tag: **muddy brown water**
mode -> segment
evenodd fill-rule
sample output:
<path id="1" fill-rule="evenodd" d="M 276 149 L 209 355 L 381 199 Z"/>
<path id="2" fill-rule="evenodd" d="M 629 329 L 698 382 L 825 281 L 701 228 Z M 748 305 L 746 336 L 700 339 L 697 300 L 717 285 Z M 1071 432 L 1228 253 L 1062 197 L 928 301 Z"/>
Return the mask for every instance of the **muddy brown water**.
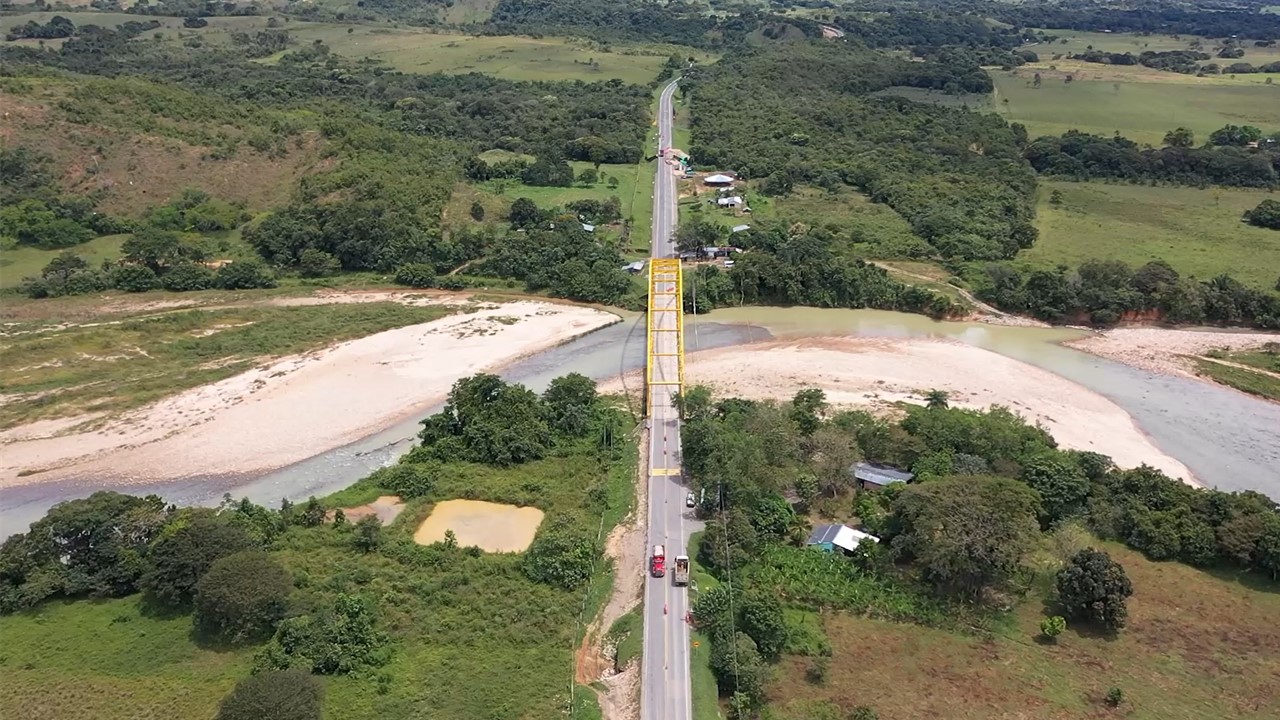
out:
<path id="1" fill-rule="evenodd" d="M 531 544 L 545 513 L 535 507 L 524 507 L 480 501 L 458 499 L 439 502 L 414 533 L 414 541 L 419 544 L 429 544 L 445 540 L 447 531 L 453 531 L 459 547 L 479 547 L 484 551 L 501 553 L 522 552 Z"/>
<path id="2" fill-rule="evenodd" d="M 721 310 L 685 321 L 687 351 L 744 344 L 779 337 L 832 336 L 946 338 L 974 345 L 1051 371 L 1111 399 L 1124 409 L 1163 451 L 1184 463 L 1206 484 L 1232 490 L 1254 489 L 1280 499 L 1280 406 L 1222 387 L 1184 378 L 1158 375 L 1058 345 L 1085 332 L 1071 329 L 1009 327 L 963 322 L 941 322 L 911 314 L 866 310 L 752 307 Z M 328 450 L 300 463 L 260 475 L 175 478 L 161 483 L 123 485 L 106 478 L 84 478 L 0 490 L 0 536 L 20 532 L 57 502 L 87 495 L 97 489 L 115 489 L 136 494 L 157 493 L 170 502 L 186 505 L 215 505 L 225 492 L 275 506 L 283 498 L 298 500 L 339 490 L 380 467 L 391 463 L 412 446 L 420 421 L 415 417 L 342 447 Z M 513 364 L 499 374 L 539 392 L 555 377 L 575 371 L 599 380 L 642 367 L 645 349 L 642 315 L 626 314 L 623 321 Z M 438 411 L 437 407 L 424 410 L 422 416 Z"/>

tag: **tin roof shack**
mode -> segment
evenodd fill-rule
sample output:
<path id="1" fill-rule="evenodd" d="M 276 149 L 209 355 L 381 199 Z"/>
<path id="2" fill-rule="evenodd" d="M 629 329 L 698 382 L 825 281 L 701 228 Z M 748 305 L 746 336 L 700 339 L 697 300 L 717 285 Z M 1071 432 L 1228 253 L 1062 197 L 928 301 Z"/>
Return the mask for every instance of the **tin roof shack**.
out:
<path id="1" fill-rule="evenodd" d="M 815 527 L 813 531 L 805 543 L 806 547 L 813 547 L 829 552 L 837 552 L 850 553 L 854 552 L 860 543 L 867 540 L 875 543 L 879 543 L 879 538 L 875 536 L 849 527 L 841 524 L 825 524 Z"/>
<path id="2" fill-rule="evenodd" d="M 852 465 L 851 472 L 859 488 L 870 489 L 880 489 L 894 483 L 906 483 L 914 479 L 914 474 L 893 468 L 860 462 Z"/>

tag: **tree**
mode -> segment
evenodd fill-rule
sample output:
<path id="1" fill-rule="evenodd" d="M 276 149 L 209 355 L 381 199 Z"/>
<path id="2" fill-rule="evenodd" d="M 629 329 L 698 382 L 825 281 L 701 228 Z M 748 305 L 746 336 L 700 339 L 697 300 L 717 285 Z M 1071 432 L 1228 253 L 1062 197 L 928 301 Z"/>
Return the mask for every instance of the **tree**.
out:
<path id="1" fill-rule="evenodd" d="M 1245 146 L 1252 142 L 1259 142 L 1263 136 L 1262 131 L 1257 127 L 1248 125 L 1240 126 L 1229 124 L 1210 134 L 1209 141 L 1212 145 L 1221 146 Z"/>
<path id="2" fill-rule="evenodd" d="M 1171 147 L 1182 148 L 1191 148 L 1194 144 L 1194 133 L 1189 129 L 1184 127 L 1180 127 L 1166 133 L 1163 140 L 1164 145 Z"/>
<path id="3" fill-rule="evenodd" d="M 1046 527 L 1082 512 L 1089 493 L 1089 480 L 1077 464 L 1066 454 L 1054 451 L 1039 454 L 1028 459 L 1023 466 L 1021 479 L 1040 494 L 1042 509 L 1042 525 Z"/>
<path id="4" fill-rule="evenodd" d="M 396 268 L 394 279 L 397 284 L 403 285 L 415 288 L 433 288 L 438 284 L 434 266 L 428 263 L 409 263 Z"/>
<path id="5" fill-rule="evenodd" d="M 1280 201 L 1272 200 L 1264 200 L 1253 209 L 1245 212 L 1243 218 L 1245 222 L 1260 227 L 1276 230 L 1280 230 Z M 1280 281 L 1276 284 L 1280 287 Z"/>
<path id="6" fill-rule="evenodd" d="M 52 596 L 73 597 L 83 596 L 110 597 L 126 595 L 136 591 L 138 581 L 145 568 L 143 560 L 147 547 L 161 533 L 168 518 L 166 504 L 157 496 L 137 497 L 99 490 L 87 498 L 64 502 L 54 506 L 45 516 L 32 524 L 28 532 L 11 536 L 0 547 L 0 613 L 31 607 Z"/>
<path id="7" fill-rule="evenodd" d="M 807 388 L 797 392 L 793 398 L 790 411 L 790 417 L 803 435 L 811 435 L 821 424 L 820 414 L 826 409 L 825 393 L 819 388 Z"/>
<path id="8" fill-rule="evenodd" d="M 269 635 L 286 612 L 292 583 L 288 573 L 278 562 L 262 551 L 251 550 L 236 553 L 216 560 L 196 585 L 194 607 L 195 627 L 206 636 L 233 643 L 242 643 Z"/>
<path id="9" fill-rule="evenodd" d="M 508 213 L 508 220 L 513 228 L 529 228 L 539 223 L 543 214 L 532 199 L 522 197 L 516 199 L 512 204 Z"/>
<path id="10" fill-rule="evenodd" d="M 1057 575 L 1058 600 L 1067 616 L 1080 618 L 1097 623 L 1111 633 L 1124 627 L 1127 618 L 1126 599 L 1133 594 L 1132 586 L 1122 567 L 1105 552 L 1088 548 L 1077 553 Z"/>
<path id="11" fill-rule="evenodd" d="M 722 631 L 712 638 L 710 665 L 720 688 L 723 693 L 739 693 L 745 696 L 746 703 L 753 706 L 762 700 L 766 668 L 754 641 L 742 631 L 732 635 L 727 631 Z"/>
<path id="12" fill-rule="evenodd" d="M 546 409 L 540 398 L 521 384 L 509 384 L 492 374 L 479 374 L 457 381 L 450 392 L 448 401 L 441 412 L 424 420 L 419 435 L 426 454 L 443 461 L 460 460 L 502 466 L 514 465 L 543 457 L 548 449 L 550 430 L 546 420 Z"/>
<path id="13" fill-rule="evenodd" d="M 139 230 L 126 240 L 121 247 L 125 262 L 142 265 L 150 269 L 157 275 L 162 274 L 170 267 L 185 262 L 200 262 L 205 260 L 205 253 L 197 246 L 182 239 L 177 233 L 162 230 L 148 226 Z"/>
<path id="14" fill-rule="evenodd" d="M 907 487 L 893 502 L 890 522 L 893 550 L 902 557 L 912 559 L 922 572 L 923 577 L 941 590 L 970 597 L 978 597 L 985 589 L 1006 583 L 1017 570 L 1024 555 L 1030 550 L 1040 530 L 1036 518 L 1040 505 L 1035 492 L 1022 483 L 997 476 L 933 481 Z"/>
<path id="15" fill-rule="evenodd" d="M 934 389 L 927 392 L 925 396 L 927 409 L 947 409 L 949 406 L 949 393 L 938 389 Z"/>
<path id="16" fill-rule="evenodd" d="M 219 288 L 231 290 L 245 289 L 272 288 L 276 286 L 276 281 L 272 272 L 260 262 L 253 260 L 238 260 L 222 266 L 217 270 L 215 282 Z"/>
<path id="17" fill-rule="evenodd" d="M 597 389 L 594 381 L 578 373 L 571 373 L 552 380 L 542 397 L 543 402 L 547 407 L 548 421 L 552 429 L 569 437 L 582 437 L 589 428 L 593 410 L 597 399 Z"/>
<path id="18" fill-rule="evenodd" d="M 304 277 L 326 277 L 336 275 L 341 271 L 341 265 L 337 258 L 327 252 L 314 248 L 307 248 L 300 253 L 298 267 L 300 274 Z"/>
<path id="19" fill-rule="evenodd" d="M 753 592 L 745 595 L 740 604 L 741 630 L 751 637 L 762 657 L 768 660 L 774 660 L 781 656 L 787 642 L 788 634 L 781 604 L 774 596 L 761 592 Z"/>
<path id="20" fill-rule="evenodd" d="M 589 580 L 595 561 L 601 554 L 601 549 L 593 535 L 575 524 L 571 516 L 558 515 L 545 522 L 526 552 L 521 565 L 523 572 L 531 580 L 567 590 L 572 590 L 581 586 Z"/>
<path id="21" fill-rule="evenodd" d="M 216 720 L 320 720 L 322 713 L 323 687 L 319 680 L 302 668 L 258 673 L 241 680 L 230 693 L 221 701 Z"/>
<path id="22" fill-rule="evenodd" d="M 1057 636 L 1061 634 L 1065 630 L 1067 626 L 1065 618 L 1058 616 L 1051 616 L 1043 619 L 1040 624 L 1041 634 L 1050 641 L 1056 641 Z"/>
<path id="23" fill-rule="evenodd" d="M 469 213 L 473 220 L 480 222 L 484 220 L 486 213 L 484 205 L 478 200 L 475 200 L 471 205 Z"/>
<path id="24" fill-rule="evenodd" d="M 354 542 L 357 548 L 366 553 L 376 550 L 381 544 L 381 535 L 382 527 L 380 519 L 375 515 L 367 515 L 355 523 Z"/>
<path id="25" fill-rule="evenodd" d="M 598 181 L 599 177 L 598 170 L 591 168 L 585 168 L 577 175 L 577 182 L 581 185 L 589 187 L 595 185 Z"/>
<path id="26" fill-rule="evenodd" d="M 197 584 L 217 559 L 254 548 L 257 544 L 245 529 L 229 522 L 227 518 L 214 515 L 202 510 L 188 512 L 188 517 L 175 523 L 177 527 L 169 530 L 154 544 L 148 555 L 148 568 L 140 582 L 140 587 L 150 600 L 172 607 L 183 607 L 192 602 Z"/>
<path id="27" fill-rule="evenodd" d="M 315 527 L 323 524 L 327 513 L 324 507 L 317 498 L 311 495 L 298 516 L 298 523 L 305 527 Z"/>

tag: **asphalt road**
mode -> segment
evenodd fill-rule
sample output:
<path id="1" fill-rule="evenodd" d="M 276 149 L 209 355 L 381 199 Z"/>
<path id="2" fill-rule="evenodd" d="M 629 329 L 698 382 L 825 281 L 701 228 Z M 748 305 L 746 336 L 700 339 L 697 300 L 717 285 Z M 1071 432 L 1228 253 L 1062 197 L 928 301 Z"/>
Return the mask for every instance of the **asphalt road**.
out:
<path id="1" fill-rule="evenodd" d="M 653 305 L 653 325 L 648 328 L 654 348 L 648 411 L 650 432 L 648 534 L 649 552 L 655 544 L 665 546 L 668 573 L 659 579 L 648 575 L 644 597 L 644 627 L 641 694 L 641 720 L 689 720 L 691 716 L 690 674 L 690 628 L 688 622 L 689 601 L 687 588 L 673 586 L 671 571 L 677 554 L 686 554 L 690 534 L 702 528 L 684 504 L 687 491 L 680 474 L 680 422 L 671 400 L 679 385 L 656 384 L 678 380 L 677 344 L 682 340 L 677 332 L 680 309 L 673 276 L 658 275 L 650 300 Z M 676 220 L 676 182 L 672 167 L 659 157 L 654 193 L 652 259 L 673 258 Z M 674 81 L 661 93 L 658 114 L 659 150 L 670 147 L 672 134 L 672 97 L 678 84 Z"/>

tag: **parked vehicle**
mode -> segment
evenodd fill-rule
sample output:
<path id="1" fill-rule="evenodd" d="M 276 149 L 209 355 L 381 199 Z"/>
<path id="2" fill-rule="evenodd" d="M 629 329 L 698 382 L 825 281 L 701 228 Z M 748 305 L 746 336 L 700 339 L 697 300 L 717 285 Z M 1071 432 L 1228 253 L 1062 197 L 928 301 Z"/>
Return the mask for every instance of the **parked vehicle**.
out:
<path id="1" fill-rule="evenodd" d="M 663 577 L 665 574 L 665 553 L 663 545 L 655 545 L 653 549 L 653 553 L 651 557 L 650 568 L 651 575 L 654 577 Z"/>
<path id="2" fill-rule="evenodd" d="M 685 501 L 686 507 L 691 508 L 695 507 L 696 502 L 694 493 L 691 491 L 687 493 Z"/>
<path id="3" fill-rule="evenodd" d="M 675 558 L 675 562 L 673 574 L 673 584 L 677 586 L 684 586 L 688 585 L 690 572 L 689 557 L 685 555 L 680 555 Z"/>

